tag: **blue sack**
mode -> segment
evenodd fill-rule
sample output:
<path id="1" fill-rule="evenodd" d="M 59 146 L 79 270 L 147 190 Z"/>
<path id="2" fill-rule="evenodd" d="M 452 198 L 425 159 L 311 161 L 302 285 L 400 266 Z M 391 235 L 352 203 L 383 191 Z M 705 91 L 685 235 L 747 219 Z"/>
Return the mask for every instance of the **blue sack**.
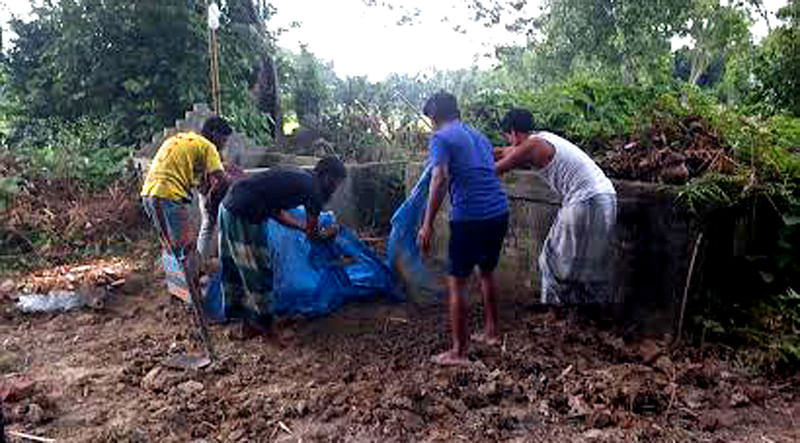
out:
<path id="1" fill-rule="evenodd" d="M 415 292 L 420 290 L 430 292 L 439 292 L 436 283 L 434 274 L 425 266 L 421 252 L 417 244 L 417 235 L 427 208 L 428 196 L 433 167 L 429 163 L 423 171 L 419 179 L 406 200 L 395 213 L 391 220 L 391 231 L 387 247 L 387 255 L 388 263 L 397 276 L 401 277 L 410 292 Z"/>
<path id="2" fill-rule="evenodd" d="M 271 219 L 263 224 L 270 250 L 273 275 L 273 298 L 272 311 L 274 315 L 315 317 L 330 314 L 345 303 L 373 299 L 379 296 L 398 297 L 397 288 L 392 272 L 382 259 L 364 244 L 348 229 L 341 227 L 336 238 L 329 241 L 310 242 L 304 233 L 287 227 Z M 210 318 L 221 321 L 225 319 L 220 287 L 221 279 L 217 274 L 211 281 L 207 290 L 205 304 L 206 311 Z M 325 212 L 320 215 L 320 226 L 325 227 L 336 223 L 333 213 Z M 289 211 L 295 218 L 305 218 L 305 212 L 302 207 Z"/>

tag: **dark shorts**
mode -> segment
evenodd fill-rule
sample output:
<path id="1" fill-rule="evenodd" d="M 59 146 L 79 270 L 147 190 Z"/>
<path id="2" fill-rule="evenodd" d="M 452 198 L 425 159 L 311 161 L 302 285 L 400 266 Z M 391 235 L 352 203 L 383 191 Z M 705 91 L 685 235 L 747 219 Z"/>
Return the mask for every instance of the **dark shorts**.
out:
<path id="1" fill-rule="evenodd" d="M 477 265 L 482 272 L 491 272 L 496 268 L 502 248 L 504 239 L 508 229 L 508 213 L 498 217 L 484 220 L 450 221 L 449 262 L 449 274 L 454 277 L 461 278 L 469 277 Z"/>

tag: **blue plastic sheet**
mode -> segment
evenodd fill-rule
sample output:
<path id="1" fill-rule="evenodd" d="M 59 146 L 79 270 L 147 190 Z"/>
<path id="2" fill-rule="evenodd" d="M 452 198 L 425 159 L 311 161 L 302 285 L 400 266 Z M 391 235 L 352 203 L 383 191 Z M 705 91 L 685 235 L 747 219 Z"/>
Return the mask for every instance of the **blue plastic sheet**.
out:
<path id="1" fill-rule="evenodd" d="M 396 281 L 391 270 L 381 258 L 359 240 L 355 234 L 342 227 L 334 240 L 329 241 L 311 242 L 304 233 L 288 228 L 273 220 L 264 223 L 270 249 L 273 268 L 273 314 L 280 316 L 304 316 L 311 317 L 329 314 L 346 303 L 373 299 L 379 296 L 398 298 Z M 218 275 L 211 280 L 206 295 L 205 306 L 208 316 L 217 320 L 226 320 L 220 292 L 220 280 Z M 320 226 L 335 224 L 333 213 L 327 212 L 320 215 Z M 304 218 L 306 214 L 301 207 L 291 211 L 295 217 Z"/>
<path id="2" fill-rule="evenodd" d="M 391 219 L 391 231 L 387 247 L 387 256 L 389 264 L 398 276 L 402 278 L 408 290 L 414 292 L 418 290 L 437 291 L 434 275 L 425 265 L 420 251 L 417 244 L 417 235 L 426 210 L 429 190 L 432 174 L 432 166 L 428 164 L 404 203 L 400 206 Z"/>

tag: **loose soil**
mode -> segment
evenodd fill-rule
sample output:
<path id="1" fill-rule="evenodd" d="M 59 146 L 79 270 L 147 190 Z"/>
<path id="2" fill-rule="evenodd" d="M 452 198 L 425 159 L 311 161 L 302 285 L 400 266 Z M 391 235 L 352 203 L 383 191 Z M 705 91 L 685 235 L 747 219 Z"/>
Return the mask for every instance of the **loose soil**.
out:
<path id="1" fill-rule="evenodd" d="M 502 294 L 502 347 L 473 346 L 470 358 L 480 362 L 469 368 L 439 368 L 430 363 L 428 357 L 447 346 L 447 328 L 441 305 L 392 304 L 380 301 L 350 306 L 327 318 L 289 322 L 283 329 L 292 336 L 285 348 L 260 339 L 238 340 L 235 325 L 214 325 L 211 330 L 222 360 L 201 371 L 179 371 L 161 367 L 159 361 L 193 346 L 185 305 L 167 295 L 154 268 L 155 251 L 145 247 L 126 258 L 86 263 L 16 278 L 17 286 L 44 290 L 69 272 L 80 285 L 94 277 L 106 283 L 126 279 L 97 308 L 67 313 L 29 316 L 16 312 L 11 295 L 0 295 L 0 398 L 5 397 L 4 411 L 8 430 L 64 441 L 106 442 L 265 441 L 695 441 L 800 442 L 800 390 L 796 379 L 772 380 L 754 376 L 709 353 L 691 349 L 669 354 L 655 341 L 644 347 L 626 344 L 612 332 L 530 308 L 531 294 Z M 472 318 L 477 321 L 480 313 L 476 305 Z"/>

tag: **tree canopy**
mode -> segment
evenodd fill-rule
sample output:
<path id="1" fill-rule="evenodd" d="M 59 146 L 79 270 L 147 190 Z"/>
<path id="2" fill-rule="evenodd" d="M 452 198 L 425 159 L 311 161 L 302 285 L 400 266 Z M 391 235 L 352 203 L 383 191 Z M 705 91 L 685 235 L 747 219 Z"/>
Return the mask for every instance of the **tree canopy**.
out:
<path id="1" fill-rule="evenodd" d="M 130 143 L 149 138 L 154 128 L 167 126 L 195 103 L 207 101 L 209 61 L 205 20 L 205 3 L 201 0 L 143 0 L 134 2 L 117 0 L 61 0 L 57 2 L 47 1 L 34 8 L 31 20 L 14 19 L 10 27 L 17 36 L 8 54 L 8 81 L 6 98 L 12 102 L 18 129 L 24 130 L 26 122 L 38 119 L 58 118 L 69 121 L 88 116 L 111 119 L 119 129 L 115 137 L 121 142 Z M 225 43 L 221 48 L 223 94 L 233 114 L 249 111 L 248 82 L 252 81 L 252 71 L 260 58 L 271 53 L 272 41 L 264 22 L 271 12 L 265 3 L 258 4 L 250 0 L 228 0 L 225 9 L 227 21 L 221 29 Z"/>

